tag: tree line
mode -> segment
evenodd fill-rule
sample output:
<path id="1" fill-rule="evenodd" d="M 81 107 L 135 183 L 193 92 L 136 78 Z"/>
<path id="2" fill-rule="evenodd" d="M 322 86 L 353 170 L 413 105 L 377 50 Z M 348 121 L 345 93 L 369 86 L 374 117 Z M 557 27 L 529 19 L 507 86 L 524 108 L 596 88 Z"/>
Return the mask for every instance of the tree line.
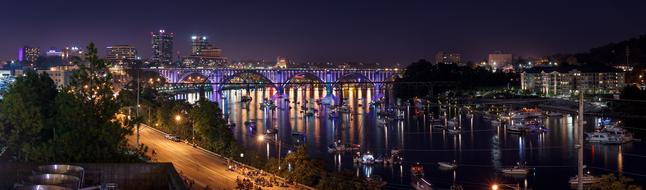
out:
<path id="1" fill-rule="evenodd" d="M 435 95 L 449 91 L 455 92 L 466 92 L 480 89 L 497 88 L 507 86 L 515 86 L 519 83 L 517 74 L 500 72 L 493 73 L 483 68 L 460 67 L 454 64 L 434 64 L 422 59 L 407 66 L 402 77 L 396 79 L 393 89 L 396 97 L 405 100 L 413 98 L 423 98 Z M 442 82 L 452 82 L 452 85 L 449 83 L 442 85 L 433 85 L 433 83 L 440 83 Z M 410 83 L 420 83 L 411 86 Z"/>
<path id="2" fill-rule="evenodd" d="M 124 125 L 115 120 L 115 116 L 121 106 L 116 99 L 112 88 L 111 75 L 104 60 L 98 58 L 96 47 L 92 43 L 87 46 L 86 61 L 74 63 L 80 68 L 72 75 L 70 84 L 59 91 L 51 78 L 45 73 L 38 74 L 34 71 L 27 70 L 24 76 L 18 77 L 15 83 L 8 88 L 0 105 L 0 143 L 6 145 L 12 161 L 29 162 L 134 162 L 142 159 L 144 147 L 128 147 L 126 136 L 131 134 L 133 125 L 128 124 Z"/>

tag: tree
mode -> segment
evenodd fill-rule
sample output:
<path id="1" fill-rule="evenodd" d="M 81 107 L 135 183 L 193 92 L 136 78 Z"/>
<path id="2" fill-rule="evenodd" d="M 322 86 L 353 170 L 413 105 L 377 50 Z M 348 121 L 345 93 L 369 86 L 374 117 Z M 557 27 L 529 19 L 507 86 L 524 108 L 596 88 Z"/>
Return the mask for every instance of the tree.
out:
<path id="1" fill-rule="evenodd" d="M 427 95 L 430 90 L 429 86 L 420 85 L 412 86 L 404 83 L 415 82 L 431 82 L 432 78 L 431 73 L 432 75 L 433 66 L 431 63 L 425 60 L 420 60 L 407 66 L 403 76 L 404 77 L 396 79 L 395 83 L 394 90 L 396 96 L 402 99 L 409 99 L 415 97 L 422 97 Z"/>
<path id="2" fill-rule="evenodd" d="M 608 174 L 606 175 L 602 175 L 599 183 L 595 184 L 594 187 L 600 190 L 639 190 L 643 189 L 639 186 L 630 184 L 629 183 L 633 181 L 633 179 L 623 176 L 616 177 L 614 174 Z"/>
<path id="3" fill-rule="evenodd" d="M 639 89 L 637 86 L 633 85 L 629 85 L 625 87 L 624 87 L 620 95 L 620 96 L 622 99 L 641 100 L 646 100 L 646 92 Z"/>
<path id="4" fill-rule="evenodd" d="M 122 126 L 114 118 L 120 106 L 114 97 L 111 82 L 111 76 L 105 62 L 98 58 L 97 50 L 92 42 L 87 46 L 86 63 L 76 63 L 80 69 L 73 74 L 71 84 L 56 96 L 56 111 L 54 118 L 58 130 L 56 138 L 51 142 L 57 150 L 53 160 L 64 162 L 109 162 L 134 161 L 141 154 L 140 150 L 134 150 L 135 154 L 127 146 L 126 136 L 132 133 L 132 126 Z"/>
<path id="5" fill-rule="evenodd" d="M 399 98 L 406 100 L 414 98 L 423 98 L 429 95 L 433 95 L 450 91 L 455 91 L 461 89 L 465 91 L 472 90 L 492 88 L 507 86 L 508 84 L 515 85 L 518 81 L 512 80 L 518 77 L 511 73 L 505 73 L 501 72 L 493 73 L 482 68 L 476 68 L 462 67 L 455 65 L 438 64 L 434 65 L 425 60 L 420 60 L 407 66 L 403 76 L 395 81 L 394 88 L 395 95 Z M 451 82 L 456 85 L 433 85 L 437 82 Z"/>
<path id="6" fill-rule="evenodd" d="M 46 73 L 38 74 L 32 71 L 28 71 L 23 77 L 18 77 L 15 83 L 10 86 L 4 96 L 4 100 L 0 104 L 0 141 L 4 141 L 12 151 L 16 153 L 18 160 L 25 161 L 36 161 L 40 155 L 49 153 L 48 148 L 42 145 L 53 137 L 55 129 L 52 124 L 51 118 L 54 114 L 53 101 L 57 93 L 56 86 Z"/>
<path id="7" fill-rule="evenodd" d="M 223 118 L 222 113 L 217 103 L 204 100 L 199 100 L 192 108 L 188 116 L 192 119 L 192 126 L 194 127 L 195 133 L 200 143 L 207 146 L 205 147 L 215 152 L 223 154 L 227 156 L 233 156 L 239 153 L 238 147 L 231 131 L 227 127 Z"/>
<path id="8" fill-rule="evenodd" d="M 286 164 L 291 164 L 293 170 L 289 171 L 286 171 L 285 177 L 300 183 L 310 186 L 316 185 L 320 177 L 324 170 L 321 166 L 324 164 L 317 160 L 311 160 L 307 154 L 307 150 L 304 146 L 299 148 L 295 151 L 289 154 L 285 157 L 284 168 L 288 168 Z"/>
<path id="9" fill-rule="evenodd" d="M 343 171 L 338 173 L 324 173 L 318 183 L 316 187 L 317 189 L 326 190 L 371 190 L 382 189 L 378 186 L 372 185 L 365 180 L 361 178 L 355 176 L 352 172 L 348 171 Z"/>

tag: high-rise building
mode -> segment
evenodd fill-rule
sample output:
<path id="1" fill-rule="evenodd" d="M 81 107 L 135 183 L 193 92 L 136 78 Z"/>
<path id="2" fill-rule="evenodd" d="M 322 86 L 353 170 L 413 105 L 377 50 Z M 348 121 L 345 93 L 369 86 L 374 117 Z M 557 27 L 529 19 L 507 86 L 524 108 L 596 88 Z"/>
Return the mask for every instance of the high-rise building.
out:
<path id="1" fill-rule="evenodd" d="M 25 46 L 19 49 L 19 51 L 18 60 L 21 62 L 32 63 L 32 64 L 36 62 L 41 53 L 40 48 L 34 47 Z"/>
<path id="2" fill-rule="evenodd" d="M 129 65 L 134 63 L 134 62 L 137 58 L 137 52 L 135 47 L 134 46 L 126 45 L 115 45 L 113 46 L 108 46 L 107 49 L 107 53 L 106 60 L 110 63 L 114 65 Z"/>
<path id="3" fill-rule="evenodd" d="M 491 68 L 495 70 L 499 70 L 513 63 L 513 58 L 512 54 L 504 53 L 492 53 L 488 55 L 488 63 Z"/>
<path id="4" fill-rule="evenodd" d="M 173 57 L 173 45 L 174 33 L 168 32 L 164 30 L 158 30 L 160 31 L 151 33 L 152 37 L 152 56 L 151 60 L 153 63 L 168 64 L 172 63 Z"/>
<path id="5" fill-rule="evenodd" d="M 455 53 L 449 52 L 440 51 L 436 53 L 435 58 L 435 64 L 461 64 L 461 56 L 459 53 Z"/>
<path id="6" fill-rule="evenodd" d="M 193 36 L 191 37 L 192 45 L 192 55 L 199 55 L 201 51 L 207 47 L 208 43 L 207 37 L 205 36 Z"/>
<path id="7" fill-rule="evenodd" d="M 68 47 L 70 46 L 66 47 L 61 51 L 63 59 L 69 59 L 75 57 L 77 57 L 81 59 L 84 58 L 84 52 L 77 47 L 76 46 Z"/>
<path id="8" fill-rule="evenodd" d="M 201 36 L 197 35 L 191 37 L 192 46 L 192 50 L 191 55 L 183 58 L 182 63 L 186 66 L 190 67 L 199 66 L 222 66 L 227 62 L 227 58 L 222 55 L 222 50 L 218 48 L 213 45 L 208 43 L 208 40 L 206 36 Z"/>

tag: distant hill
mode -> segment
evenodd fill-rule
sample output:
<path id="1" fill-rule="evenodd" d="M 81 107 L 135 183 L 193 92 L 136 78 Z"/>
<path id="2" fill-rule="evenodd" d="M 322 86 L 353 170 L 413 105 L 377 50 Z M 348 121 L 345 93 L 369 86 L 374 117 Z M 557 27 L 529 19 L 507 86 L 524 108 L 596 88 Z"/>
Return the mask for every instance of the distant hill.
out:
<path id="1" fill-rule="evenodd" d="M 632 38 L 624 41 L 609 44 L 591 49 L 587 52 L 574 54 L 558 54 L 551 56 L 554 60 L 558 60 L 563 63 L 576 64 L 592 64 L 617 65 L 623 65 L 627 64 L 626 51 L 629 51 L 628 64 L 636 66 L 646 66 L 646 33 L 636 38 Z"/>

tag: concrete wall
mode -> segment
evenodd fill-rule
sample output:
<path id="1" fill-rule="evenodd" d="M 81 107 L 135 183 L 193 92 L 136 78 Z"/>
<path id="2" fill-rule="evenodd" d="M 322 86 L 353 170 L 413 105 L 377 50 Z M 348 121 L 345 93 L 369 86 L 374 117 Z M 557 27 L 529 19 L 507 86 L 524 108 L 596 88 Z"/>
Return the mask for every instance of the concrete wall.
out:
<path id="1" fill-rule="evenodd" d="M 85 187 L 91 186 L 102 185 L 109 183 L 113 183 L 117 184 L 118 189 L 174 189 L 185 190 L 186 188 L 182 182 L 182 180 L 171 163 L 98 163 L 84 164 L 70 164 L 80 166 L 85 169 Z M 23 163 L 0 163 L 0 189 L 12 189 L 14 185 L 23 183 L 26 178 L 31 175 L 32 170 L 38 166 L 45 164 Z"/>

